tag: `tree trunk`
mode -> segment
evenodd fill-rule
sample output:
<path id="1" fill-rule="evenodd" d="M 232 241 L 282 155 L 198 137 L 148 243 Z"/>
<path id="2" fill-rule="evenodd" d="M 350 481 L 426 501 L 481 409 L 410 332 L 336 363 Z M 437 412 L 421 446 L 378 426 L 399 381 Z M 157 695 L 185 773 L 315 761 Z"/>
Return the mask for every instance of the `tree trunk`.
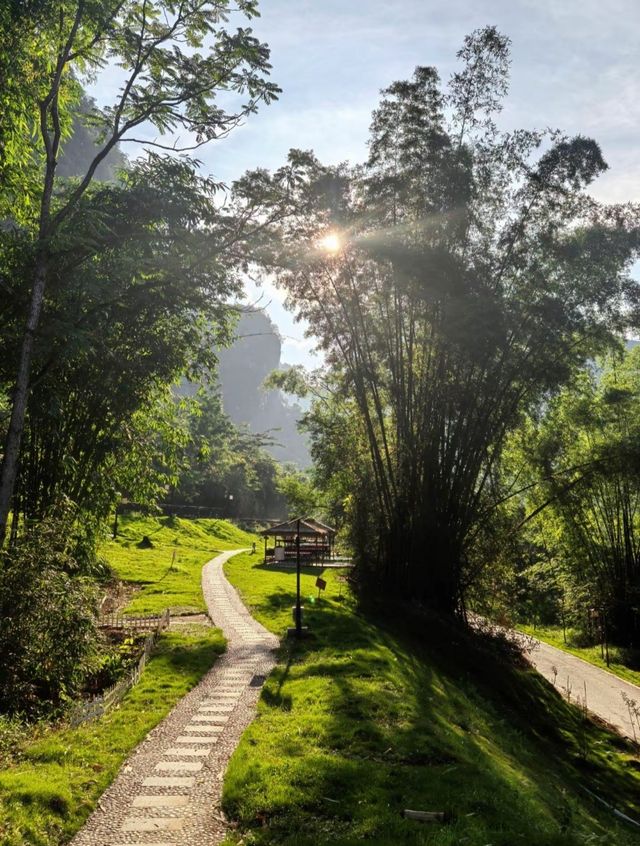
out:
<path id="1" fill-rule="evenodd" d="M 19 365 L 13 397 L 11 418 L 5 444 L 0 481 L 0 548 L 5 540 L 9 514 L 16 478 L 22 437 L 28 400 L 31 363 L 35 336 L 43 305 L 47 271 L 46 253 L 42 249 L 38 254 L 36 261 L 33 286 L 29 313 L 22 344 Z"/>

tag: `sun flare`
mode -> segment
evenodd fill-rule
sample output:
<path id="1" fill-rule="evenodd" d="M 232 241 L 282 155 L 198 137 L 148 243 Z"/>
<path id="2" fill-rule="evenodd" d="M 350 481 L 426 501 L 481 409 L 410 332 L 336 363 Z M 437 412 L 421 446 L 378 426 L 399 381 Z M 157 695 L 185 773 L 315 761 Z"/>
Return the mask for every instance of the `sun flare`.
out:
<path id="1" fill-rule="evenodd" d="M 322 237 L 318 242 L 318 247 L 323 250 L 329 253 L 336 253 L 341 249 L 342 245 L 341 239 L 337 233 L 330 233 Z"/>

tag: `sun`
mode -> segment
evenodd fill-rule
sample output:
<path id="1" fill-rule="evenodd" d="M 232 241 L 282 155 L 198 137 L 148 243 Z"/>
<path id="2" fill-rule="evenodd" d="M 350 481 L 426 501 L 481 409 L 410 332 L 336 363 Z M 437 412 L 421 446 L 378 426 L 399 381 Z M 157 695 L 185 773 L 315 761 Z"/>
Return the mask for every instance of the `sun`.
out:
<path id="1" fill-rule="evenodd" d="M 321 249 L 329 253 L 335 254 L 341 249 L 342 245 L 341 239 L 337 233 L 329 233 L 323 237 L 317 242 L 317 246 Z"/>

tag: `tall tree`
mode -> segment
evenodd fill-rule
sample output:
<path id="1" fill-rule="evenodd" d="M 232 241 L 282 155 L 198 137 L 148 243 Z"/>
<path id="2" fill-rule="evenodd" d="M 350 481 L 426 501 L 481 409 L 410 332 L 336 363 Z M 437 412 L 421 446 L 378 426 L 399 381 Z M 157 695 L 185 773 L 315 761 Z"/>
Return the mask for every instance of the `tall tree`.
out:
<path id="1" fill-rule="evenodd" d="M 20 108 L 3 114 L 3 124 L 23 114 L 40 127 L 34 155 L 39 156 L 39 180 L 28 186 L 32 192 L 32 251 L 27 318 L 12 394 L 10 419 L 4 450 L 0 483 L 0 544 L 4 537 L 14 488 L 29 393 L 29 383 L 34 342 L 39 326 L 50 269 L 50 246 L 61 226 L 71 217 L 92 182 L 98 166 L 120 142 L 132 141 L 176 152 L 194 148 L 228 133 L 262 101 L 270 102 L 279 89 L 267 79 L 269 50 L 244 27 L 231 34 L 225 27 L 231 15 L 238 13 L 250 18 L 257 14 L 256 0 L 186 0 L 177 5 L 169 0 L 116 0 L 94 3 L 83 0 L 42 0 L 42 15 L 31 21 L 28 15 L 20 15 L 21 44 L 30 47 L 20 55 L 33 59 L 28 69 L 38 82 L 29 88 L 37 95 Z M 69 104 L 81 98 L 76 80 L 87 74 L 96 74 L 106 62 L 124 68 L 124 81 L 113 103 L 100 111 L 94 110 L 89 117 L 103 139 L 85 174 L 72 184 L 60 183 L 55 177 L 66 126 L 70 121 Z M 0 126 L 0 138 L 15 140 L 21 134 L 24 145 L 29 143 L 28 131 L 12 124 Z M 2 15 L 0 42 L 12 40 L 13 16 Z M 160 135 L 155 141 L 144 140 L 152 126 Z M 232 106 L 226 109 L 217 101 L 221 93 Z M 188 134 L 184 142 L 176 138 L 178 131 Z"/>
<path id="2" fill-rule="evenodd" d="M 637 646 L 640 640 L 640 349 L 636 348 L 621 359 L 617 356 L 609 358 L 604 369 L 588 368 L 544 408 L 544 413 L 527 421 L 513 439 L 520 476 L 528 512 L 531 516 L 530 534 L 555 562 L 555 575 L 566 582 L 571 595 L 578 598 L 580 605 L 572 610 L 580 617 L 583 627 L 593 610 L 597 612 L 609 638 L 621 645 Z"/>
<path id="3" fill-rule="evenodd" d="M 461 609 L 473 571 L 468 558 L 483 519 L 495 502 L 493 475 L 504 439 L 524 411 L 555 390 L 588 355 L 622 329 L 637 299 L 637 286 L 627 275 L 639 244 L 638 208 L 596 204 L 585 189 L 607 167 L 596 142 L 582 137 L 568 138 L 557 132 L 499 132 L 495 120 L 508 85 L 509 41 L 491 26 L 470 35 L 459 54 L 463 66 L 443 91 L 435 68 L 418 68 L 412 80 L 395 83 L 386 90 L 372 121 L 369 158 L 362 168 L 324 168 L 308 157 L 308 178 L 299 186 L 300 214 L 281 231 L 286 247 L 268 258 L 296 308 L 310 323 L 358 413 L 368 456 L 355 471 L 353 513 L 358 527 L 356 550 L 362 585 L 418 599 L 447 614 Z"/>
<path id="4" fill-rule="evenodd" d="M 216 184 L 198 175 L 193 163 L 153 156 L 133 164 L 120 183 L 90 187 L 50 244 L 49 283 L 42 328 L 34 346 L 34 368 L 20 459 L 21 470 L 13 501 L 14 525 L 21 515 L 30 520 L 42 519 L 49 508 L 63 496 L 99 517 L 110 505 L 110 464 L 126 445 L 132 416 L 188 369 L 214 365 L 214 349 L 228 337 L 229 317 L 224 303 L 238 291 L 238 279 L 229 266 L 233 259 L 223 247 L 235 222 L 218 208 Z M 13 277 L 15 307 L 3 315 L 4 333 L 1 343 L 0 383 L 8 380 L 20 337 L 24 301 L 20 299 L 21 276 L 30 270 L 18 262 Z"/>

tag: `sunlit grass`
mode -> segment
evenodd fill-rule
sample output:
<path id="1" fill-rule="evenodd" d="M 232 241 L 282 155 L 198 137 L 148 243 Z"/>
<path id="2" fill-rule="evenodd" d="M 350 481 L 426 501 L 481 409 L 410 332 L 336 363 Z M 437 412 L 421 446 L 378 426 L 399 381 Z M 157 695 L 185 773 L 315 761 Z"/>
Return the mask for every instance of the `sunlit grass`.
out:
<path id="1" fill-rule="evenodd" d="M 146 735 L 201 678 L 224 648 L 224 640 L 219 630 L 199 626 L 184 634 L 171 631 L 163 635 L 139 683 L 129 693 L 120 706 L 96 721 L 77 727 L 43 727 L 32 732 L 31 740 L 26 742 L 19 760 L 0 773 L 0 846 L 57 846 L 66 842 L 80 827 L 129 754 Z"/>
<path id="2" fill-rule="evenodd" d="M 583 783 L 637 813 L 640 782 L 631 750 L 593 725 L 585 725 L 578 710 L 569 706 L 535 672 L 501 663 L 492 653 L 476 648 L 467 636 L 431 620 L 370 618 L 357 612 L 351 600 L 340 599 L 336 571 L 325 571 L 329 589 L 318 602 L 314 573 L 303 575 L 302 586 L 311 636 L 299 644 L 284 641 L 279 665 L 265 684 L 256 721 L 248 729 L 230 763 L 224 786 L 224 808 L 241 826 L 228 842 L 288 846 L 344 846 L 364 840 L 378 845 L 429 844 L 436 846 L 511 846 L 518 843 L 542 846 L 593 843 L 625 846 L 640 841 L 640 835 L 624 827 L 586 798 L 578 786 Z M 260 566 L 247 554 L 228 561 L 226 571 L 259 621 L 281 636 L 290 624 L 296 574 Z M 449 812 L 451 822 L 423 824 L 402 818 L 403 808 Z"/>
<path id="3" fill-rule="evenodd" d="M 145 517 L 137 515 L 127 515 L 120 518 L 120 526 L 117 539 L 105 543 L 101 551 L 119 580 L 140 584 L 140 589 L 126 607 L 126 613 L 141 614 L 159 613 L 168 606 L 173 614 L 200 612 L 205 610 L 200 577 L 202 565 L 221 551 L 251 546 L 255 536 L 240 529 L 227 521 L 212 519 L 187 520 L 175 517 Z M 138 546 L 145 535 L 153 545 L 150 549 Z"/>
<path id="4" fill-rule="evenodd" d="M 179 633 L 171 630 L 162 635 L 139 683 L 127 695 L 120 706 L 100 719 L 76 728 L 65 725 L 33 727 L 25 731 L 19 754 L 0 774 L 0 846 L 61 846 L 79 829 L 130 753 L 146 735 L 202 677 L 225 647 L 221 631 L 193 624 Z M 101 552 L 121 580 L 142 585 L 126 610 L 135 613 L 153 613 L 169 607 L 174 611 L 204 610 L 201 588 L 201 567 L 220 550 L 250 546 L 254 537 L 225 521 L 139 517 L 134 515 L 121 518 L 119 538 L 104 545 Z M 152 548 L 139 548 L 139 542 L 145 534 L 152 540 Z M 177 553 L 171 569 L 174 549 Z"/>

